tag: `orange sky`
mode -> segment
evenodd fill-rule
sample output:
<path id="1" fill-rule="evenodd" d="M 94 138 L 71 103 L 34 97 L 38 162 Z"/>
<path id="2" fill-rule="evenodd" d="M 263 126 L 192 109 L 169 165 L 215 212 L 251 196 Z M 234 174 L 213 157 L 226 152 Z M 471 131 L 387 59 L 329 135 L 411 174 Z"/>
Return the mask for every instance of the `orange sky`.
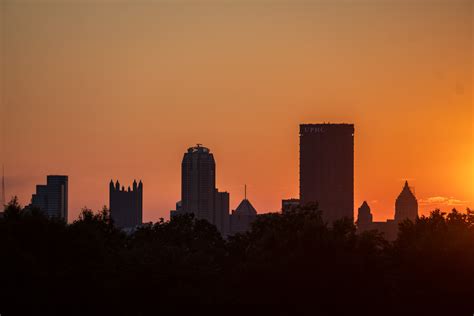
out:
<path id="1" fill-rule="evenodd" d="M 180 196 L 180 163 L 186 148 L 200 142 L 210 148 L 216 157 L 218 187 L 231 193 L 231 208 L 235 208 L 243 196 L 243 184 L 247 184 L 249 198 L 260 213 L 279 210 L 281 198 L 298 197 L 298 123 L 350 122 L 355 124 L 355 210 L 364 199 L 370 203 L 376 221 L 393 217 L 394 201 L 407 178 L 414 187 L 424 215 L 429 209 L 474 206 L 474 156 L 472 94 L 473 50 L 473 1 L 440 0 L 360 1 L 152 1 L 74 0 L 64 1 L 2 0 L 0 4 L 1 159 L 6 168 L 7 196 L 18 195 L 23 204 L 28 203 L 37 183 L 44 183 L 47 174 L 69 174 L 70 221 L 76 218 L 82 205 L 97 209 L 108 202 L 108 184 L 111 178 L 130 184 L 135 177 L 144 181 L 144 221 L 166 218 Z"/>

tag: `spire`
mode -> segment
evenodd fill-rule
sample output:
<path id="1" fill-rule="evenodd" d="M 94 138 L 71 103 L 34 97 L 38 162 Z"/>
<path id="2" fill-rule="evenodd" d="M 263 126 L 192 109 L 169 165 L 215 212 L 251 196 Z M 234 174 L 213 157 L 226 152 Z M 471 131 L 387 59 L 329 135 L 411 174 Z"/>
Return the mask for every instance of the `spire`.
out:
<path id="1" fill-rule="evenodd" d="M 400 195 L 401 197 L 402 195 L 409 196 L 413 196 L 414 198 L 414 192 L 413 192 L 411 187 L 409 185 L 407 180 L 406 179 L 404 186 Z"/>
<path id="2" fill-rule="evenodd" d="M 244 188 L 244 199 L 247 200 L 247 187 L 245 183 Z"/>

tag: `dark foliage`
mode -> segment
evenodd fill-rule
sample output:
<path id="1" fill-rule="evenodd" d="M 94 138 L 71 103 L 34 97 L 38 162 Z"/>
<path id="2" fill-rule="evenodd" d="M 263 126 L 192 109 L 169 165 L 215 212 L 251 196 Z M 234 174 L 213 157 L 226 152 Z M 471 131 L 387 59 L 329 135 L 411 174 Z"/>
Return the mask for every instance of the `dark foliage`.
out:
<path id="1" fill-rule="evenodd" d="M 73 311 L 143 314 L 165 307 L 173 309 L 188 304 L 262 304 L 274 306 L 296 307 L 312 311 L 377 311 L 384 315 L 396 308 L 439 312 L 446 308 L 452 311 L 474 311 L 474 213 L 469 210 L 464 215 L 454 210 L 449 215 L 436 210 L 428 217 L 422 217 L 414 223 L 407 221 L 401 224 L 398 239 L 390 244 L 376 231 L 358 234 L 352 221 L 342 220 L 330 226 L 324 223 L 316 206 L 299 208 L 284 214 L 267 214 L 258 216 L 250 231 L 224 240 L 214 226 L 191 215 L 179 216 L 170 221 L 162 220 L 154 224 L 147 224 L 128 235 L 114 227 L 107 208 L 97 213 L 84 208 L 78 220 L 69 225 L 59 220 L 45 218 L 38 209 L 23 210 L 14 198 L 8 205 L 4 216 L 0 221 L 0 307 L 2 315 L 26 309 L 69 314 Z"/>

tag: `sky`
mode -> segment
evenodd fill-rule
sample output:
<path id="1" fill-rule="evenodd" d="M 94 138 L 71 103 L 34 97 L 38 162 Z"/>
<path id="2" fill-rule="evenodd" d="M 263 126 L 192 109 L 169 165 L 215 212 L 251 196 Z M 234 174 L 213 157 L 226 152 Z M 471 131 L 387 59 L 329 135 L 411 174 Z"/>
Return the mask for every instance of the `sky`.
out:
<path id="1" fill-rule="evenodd" d="M 280 210 L 282 198 L 298 197 L 299 123 L 342 122 L 355 123 L 355 210 L 366 199 L 376 220 L 393 219 L 395 199 L 402 189 L 405 179 L 412 186 L 419 201 L 421 214 L 428 214 L 429 210 L 474 207 L 473 51 L 473 1 L 457 0 L 304 1 L 296 0 L 223 1 L 1 0 L 0 5 L 0 162 L 5 165 L 6 198 L 17 195 L 23 205 L 28 204 L 37 184 L 45 183 L 47 174 L 65 174 L 69 176 L 69 221 L 75 220 L 83 206 L 97 210 L 108 203 L 108 184 L 112 178 L 127 186 L 140 178 L 144 184 L 144 221 L 166 219 L 180 197 L 181 160 L 187 148 L 199 143 L 209 148 L 216 158 L 217 188 L 230 193 L 231 209 L 235 209 L 243 196 L 246 183 L 248 197 L 259 213 Z"/>

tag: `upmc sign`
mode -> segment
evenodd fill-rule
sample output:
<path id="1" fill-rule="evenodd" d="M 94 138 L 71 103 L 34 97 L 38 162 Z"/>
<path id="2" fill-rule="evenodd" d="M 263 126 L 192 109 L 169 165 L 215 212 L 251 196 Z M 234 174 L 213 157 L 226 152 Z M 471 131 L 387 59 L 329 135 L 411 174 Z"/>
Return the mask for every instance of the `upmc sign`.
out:
<path id="1" fill-rule="evenodd" d="M 324 132 L 324 128 L 322 127 L 305 127 L 304 131 L 306 132 L 313 133 L 322 133 Z"/>

